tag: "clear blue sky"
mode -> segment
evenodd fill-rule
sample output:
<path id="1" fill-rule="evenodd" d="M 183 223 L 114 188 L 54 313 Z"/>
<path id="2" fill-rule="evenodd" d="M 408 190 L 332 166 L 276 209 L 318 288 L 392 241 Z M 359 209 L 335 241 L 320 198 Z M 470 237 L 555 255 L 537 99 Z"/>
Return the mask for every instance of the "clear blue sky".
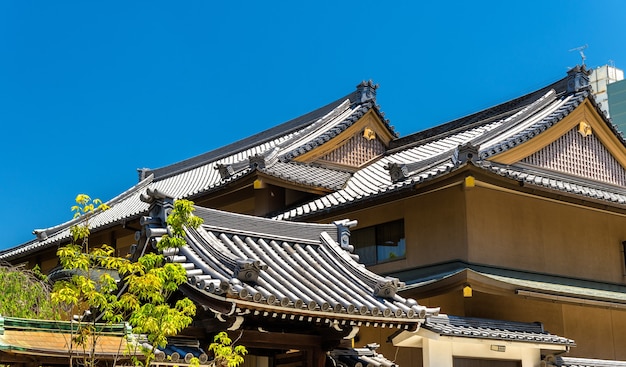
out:
<path id="1" fill-rule="evenodd" d="M 3 159 L 0 180 L 2 237 L 0 248 L 14 247 L 33 238 L 32 229 L 50 227 L 71 218 L 70 206 L 78 192 L 108 200 L 137 182 L 137 167 L 157 168 L 188 158 L 250 135 L 324 105 L 352 91 L 360 81 L 370 79 L 379 84 L 378 102 L 400 135 L 407 135 L 515 97 L 563 77 L 568 68 L 580 63 L 580 54 L 568 50 L 586 44 L 587 65 L 594 68 L 613 60 L 617 67 L 626 68 L 626 1 L 400 1 L 382 5 L 382 1 L 175 1 L 47 1 L 5 0 L 0 2 L 0 151 Z"/>

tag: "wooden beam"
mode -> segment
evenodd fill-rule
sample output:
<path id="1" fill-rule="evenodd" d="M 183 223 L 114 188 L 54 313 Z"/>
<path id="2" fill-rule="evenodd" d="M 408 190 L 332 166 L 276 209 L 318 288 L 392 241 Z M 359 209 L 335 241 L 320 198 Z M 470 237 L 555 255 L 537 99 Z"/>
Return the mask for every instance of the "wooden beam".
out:
<path id="1" fill-rule="evenodd" d="M 296 334 L 290 333 L 268 332 L 263 332 L 251 330 L 242 330 L 238 331 L 229 331 L 229 337 L 233 340 L 238 340 L 238 343 L 253 348 L 276 349 L 309 349 L 320 348 L 323 341 L 321 337 L 316 335 Z"/>

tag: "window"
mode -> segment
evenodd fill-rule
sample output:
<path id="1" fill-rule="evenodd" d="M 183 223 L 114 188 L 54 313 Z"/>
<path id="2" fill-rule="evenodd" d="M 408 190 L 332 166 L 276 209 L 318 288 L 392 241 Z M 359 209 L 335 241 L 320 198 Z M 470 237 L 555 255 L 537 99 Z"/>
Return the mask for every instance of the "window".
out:
<path id="1" fill-rule="evenodd" d="M 406 248 L 404 230 L 404 221 L 402 219 L 352 231 L 350 242 L 355 248 L 355 253 L 359 255 L 361 262 L 366 265 L 372 265 L 405 257 Z"/>

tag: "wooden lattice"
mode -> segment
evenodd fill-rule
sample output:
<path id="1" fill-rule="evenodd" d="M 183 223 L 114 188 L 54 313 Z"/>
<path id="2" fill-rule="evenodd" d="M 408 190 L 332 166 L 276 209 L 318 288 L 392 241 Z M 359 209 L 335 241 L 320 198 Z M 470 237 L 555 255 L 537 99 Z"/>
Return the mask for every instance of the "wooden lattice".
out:
<path id="1" fill-rule="evenodd" d="M 539 151 L 522 160 L 522 162 L 553 170 L 608 183 L 622 186 L 626 185 L 626 171 L 599 140 L 593 134 L 588 136 L 583 136 L 577 132 L 577 128 L 574 128 L 560 138 Z"/>
<path id="2" fill-rule="evenodd" d="M 356 167 L 358 167 L 385 152 L 385 146 L 381 141 L 376 138 L 369 140 L 359 134 L 357 134 L 350 138 L 347 142 L 337 149 L 321 157 L 322 160 L 338 164 Z"/>

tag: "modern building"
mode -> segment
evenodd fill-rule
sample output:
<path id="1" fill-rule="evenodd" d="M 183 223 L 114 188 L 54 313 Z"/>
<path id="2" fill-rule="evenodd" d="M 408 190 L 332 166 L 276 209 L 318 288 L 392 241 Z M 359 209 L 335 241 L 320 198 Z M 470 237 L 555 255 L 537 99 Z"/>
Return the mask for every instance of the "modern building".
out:
<path id="1" fill-rule="evenodd" d="M 612 121 L 622 133 L 626 132 L 626 80 L 621 80 L 607 85 L 608 100 L 610 115 Z"/>
<path id="2" fill-rule="evenodd" d="M 193 243 L 185 254 L 168 254 L 188 269 L 189 283 L 182 291 L 195 296 L 196 303 L 209 302 L 205 322 L 213 326 L 232 310 L 226 326 L 249 330 L 270 319 L 305 321 L 307 330 L 325 341 L 324 327 L 360 327 L 356 335 L 342 335 L 354 341 L 358 348 L 375 340 L 384 356 L 406 366 L 493 366 L 554 364 L 579 365 L 619 365 L 626 355 L 626 141 L 607 117 L 591 92 L 589 72 L 584 66 L 571 69 L 564 78 L 528 94 L 450 122 L 404 137 L 397 137 L 376 103 L 377 85 L 364 81 L 355 91 L 323 107 L 258 134 L 210 152 L 163 168 L 141 170 L 138 184 L 109 201 L 110 209 L 91 218 L 92 241 L 112 244 L 121 256 L 145 246 L 160 232 L 149 229 L 155 198 L 193 199 L 206 222 L 201 232 L 188 234 Z M 41 266 L 47 272 L 57 267 L 55 249 L 70 240 L 70 222 L 37 231 L 33 240 L 0 253 L 0 260 Z M 335 269 L 349 269 L 349 277 L 315 271 L 327 267 L 318 260 L 298 265 L 294 258 L 316 257 L 302 244 L 321 250 L 325 246 L 334 250 Z M 271 271 L 286 271 L 270 293 L 260 282 L 245 286 L 235 275 L 240 266 L 251 266 L 261 276 L 269 276 Z M 345 305 L 331 290 L 357 285 L 366 278 L 365 287 L 342 294 L 352 302 Z M 300 347 L 320 366 L 320 343 Z M 311 294 L 315 277 L 332 281 Z M 380 280 L 392 298 L 374 296 Z M 225 302 L 223 310 L 216 309 L 215 298 Z M 278 357 L 279 348 L 272 344 L 272 358 Z M 312 236 L 307 226 L 323 229 Z M 261 343 L 264 336 L 246 340 Z M 262 309 L 270 298 L 271 309 Z M 268 358 L 265 365 L 277 365 Z"/>
<path id="3" fill-rule="evenodd" d="M 611 95 L 609 91 L 609 85 L 619 81 L 624 80 L 624 74 L 623 70 L 619 69 L 612 65 L 605 65 L 593 69 L 589 77 L 593 93 L 597 102 L 601 109 L 605 110 L 607 117 L 611 117 L 612 113 L 611 114 L 610 103 Z"/>

